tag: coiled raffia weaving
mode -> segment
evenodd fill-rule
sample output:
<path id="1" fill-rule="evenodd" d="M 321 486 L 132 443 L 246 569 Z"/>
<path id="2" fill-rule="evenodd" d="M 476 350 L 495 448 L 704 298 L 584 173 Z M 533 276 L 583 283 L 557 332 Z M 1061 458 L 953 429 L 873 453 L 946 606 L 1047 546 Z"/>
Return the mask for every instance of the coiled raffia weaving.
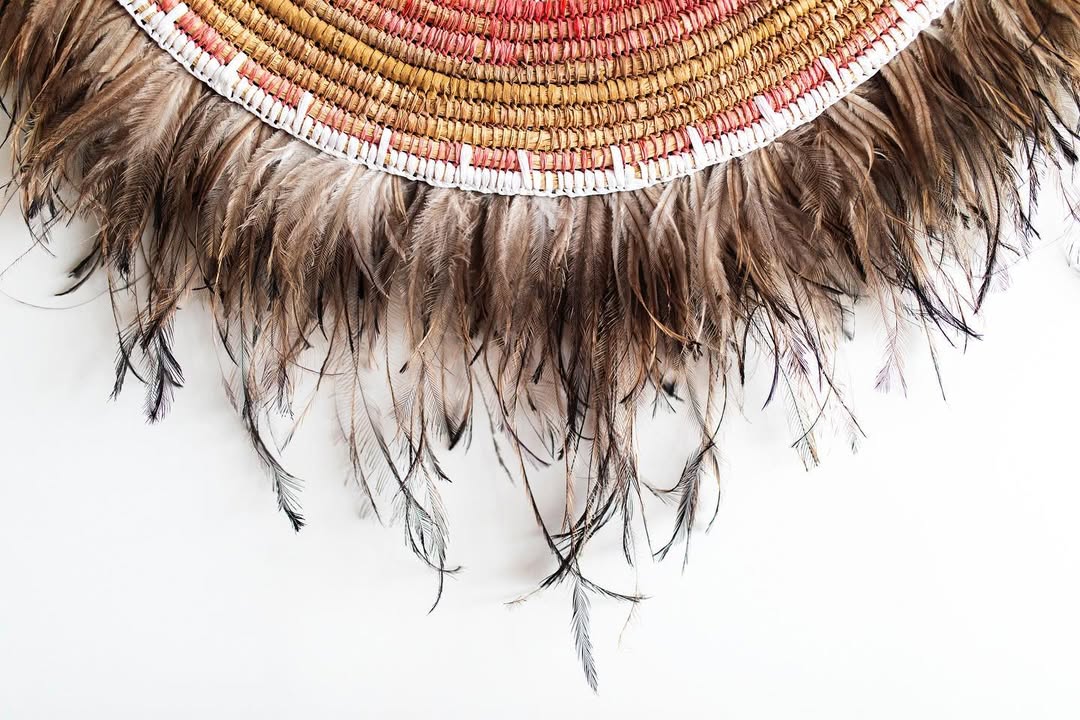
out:
<path id="1" fill-rule="evenodd" d="M 948 5 L 941 0 L 788 1 L 439 3 L 435 2 L 192 2 L 124 2 L 125 7 L 154 39 L 215 90 L 314 146 L 373 168 L 434 184 L 505 194 L 580 195 L 634 189 L 679 177 L 743 154 L 812 119 L 874 72 L 905 46 Z"/>
<path id="2" fill-rule="evenodd" d="M 962 338 L 1005 260 L 1025 249 L 1040 169 L 1076 162 L 1080 84 L 1080 4 L 1072 0 L 195 0 L 0 0 L 0 67 L 10 114 L 15 184 L 27 220 L 44 240 L 52 223 L 82 214 L 101 228 L 71 276 L 76 287 L 98 269 L 106 275 L 118 321 L 117 393 L 131 376 L 146 386 L 148 418 L 160 419 L 184 379 L 172 349 L 171 323 L 179 307 L 195 296 L 213 313 L 229 392 L 288 520 L 301 528 L 300 479 L 291 474 L 273 418 L 305 416 L 294 386 L 307 376 L 331 399 L 358 489 L 372 512 L 401 522 L 410 546 L 441 578 L 452 571 L 442 458 L 468 444 L 474 422 L 490 428 L 499 470 L 520 483 L 553 560 L 542 586 L 571 584 L 576 647 L 590 684 L 597 684 L 587 626 L 590 596 L 638 599 L 595 584 L 582 568 L 583 551 L 603 526 L 621 526 L 621 546 L 630 565 L 684 545 L 702 516 L 702 485 L 718 477 L 722 422 L 753 354 L 772 377 L 767 400 L 788 404 L 794 446 L 812 463 L 822 416 L 859 431 L 833 370 L 857 301 L 877 312 L 886 331 L 879 385 L 901 381 L 903 335 Z M 671 460 L 671 478 L 643 478 L 636 453 L 643 421 L 659 404 L 687 415 L 698 440 L 694 453 Z M 565 479 L 565 508 L 558 518 L 546 517 L 534 495 L 539 471 L 558 467 Z M 643 531 L 647 506 L 671 507 L 668 527 Z"/>

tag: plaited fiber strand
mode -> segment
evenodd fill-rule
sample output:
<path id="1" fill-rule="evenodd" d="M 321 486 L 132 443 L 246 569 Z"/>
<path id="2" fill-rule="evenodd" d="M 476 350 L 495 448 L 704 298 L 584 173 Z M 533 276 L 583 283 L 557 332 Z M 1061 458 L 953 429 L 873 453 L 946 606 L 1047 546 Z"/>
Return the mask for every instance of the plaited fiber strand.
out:
<path id="1" fill-rule="evenodd" d="M 580 195 L 635 189 L 683 175 L 745 153 L 813 117 L 875 71 L 937 17 L 952 0 L 651 0 L 619 6 L 558 0 L 488 3 L 483 7 L 449 7 L 433 1 L 230 0 L 118 0 L 142 27 L 196 76 L 268 121 L 328 152 L 427 183 L 505 194 Z"/>
<path id="2" fill-rule="evenodd" d="M 553 198 L 474 193 L 407 180 L 322 152 L 265 122 L 188 75 L 111 0 L 0 0 L 0 55 L 13 123 L 14 177 L 25 216 L 44 241 L 53 222 L 84 215 L 101 226 L 91 251 L 72 273 L 77 284 L 96 271 L 106 272 L 118 314 L 117 392 L 132 373 L 147 387 L 147 417 L 159 420 L 183 378 L 171 350 L 171 325 L 177 308 L 194 293 L 205 297 L 231 361 L 231 396 L 271 477 L 280 509 L 300 529 L 299 481 L 286 470 L 265 431 L 268 416 L 292 405 L 291 386 L 313 346 L 322 354 L 313 367 L 333 393 L 360 489 L 384 515 L 377 485 L 385 484 L 414 551 L 442 577 L 447 571 L 448 524 L 439 497 L 444 452 L 466 443 L 473 422 L 492 423 L 500 458 L 534 507 L 532 468 L 546 463 L 566 466 L 566 513 L 561 528 L 537 518 L 556 565 L 541 586 L 572 583 L 577 648 L 590 684 L 597 684 L 587 629 L 589 598 L 597 593 L 627 598 L 590 581 L 581 571 L 581 552 L 604 523 L 622 523 L 628 563 L 643 550 L 642 503 L 652 490 L 673 501 L 673 526 L 653 533 L 647 551 L 662 557 L 685 541 L 700 515 L 700 488 L 719 474 L 717 436 L 727 397 L 741 381 L 745 356 L 759 350 L 773 361 L 772 399 L 790 400 L 798 449 L 814 460 L 814 426 L 822 411 L 850 414 L 829 373 L 854 298 L 877 306 L 889 328 L 916 327 L 930 335 L 963 336 L 1007 253 L 1006 238 L 1030 236 L 1028 202 L 1041 164 L 1075 162 L 1080 66 L 1080 5 L 1070 0 L 960 0 L 876 75 L 818 117 L 755 151 L 666 184 L 613 194 Z M 637 471 L 636 412 L 659 397 L 678 397 L 696 424 L 701 441 L 672 489 L 650 488 Z M 387 355 L 388 334 L 405 345 L 406 362 L 385 372 L 371 372 Z M 889 342 L 882 381 L 898 372 L 900 349 Z"/>

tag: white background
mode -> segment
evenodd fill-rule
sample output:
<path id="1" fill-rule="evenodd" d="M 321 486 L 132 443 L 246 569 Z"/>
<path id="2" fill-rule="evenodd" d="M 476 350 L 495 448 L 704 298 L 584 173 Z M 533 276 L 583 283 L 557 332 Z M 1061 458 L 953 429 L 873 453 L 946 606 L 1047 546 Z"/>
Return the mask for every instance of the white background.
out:
<path id="1" fill-rule="evenodd" d="M 287 461 L 308 482 L 302 499 L 310 527 L 293 535 L 221 387 L 207 313 L 193 299 L 180 315 L 176 345 L 188 381 L 164 424 L 147 426 L 137 385 L 110 403 L 115 339 L 108 301 L 104 297 L 70 310 L 42 310 L 0 296 L 0 718 L 627 718 L 1068 718 L 1080 717 L 1080 475 L 1077 470 L 1080 391 L 1080 276 L 1066 265 L 1061 240 L 1067 232 L 1064 205 L 1047 200 L 1038 218 L 1044 237 L 1012 273 L 1012 287 L 991 297 L 981 321 L 986 340 L 941 353 L 947 400 L 943 400 L 923 344 L 912 342 L 907 397 L 872 390 L 879 354 L 873 319 L 860 316 L 860 339 L 851 350 L 850 394 L 868 436 L 857 455 L 835 446 L 818 469 L 806 473 L 794 452 L 782 409 L 761 412 L 761 370 L 725 434 L 722 504 L 712 532 L 695 536 L 685 573 L 676 558 L 641 570 L 637 588 L 650 597 L 628 622 L 625 605 L 594 603 L 593 638 L 600 669 L 600 694 L 590 693 L 580 674 L 570 632 L 569 587 L 557 588 L 511 609 L 504 603 L 529 590 L 550 564 L 520 488 L 500 474 L 481 430 L 472 450 L 447 462 L 458 480 L 445 492 L 451 523 L 451 561 L 465 565 L 430 616 L 435 580 L 406 550 L 401 529 L 358 519 L 355 491 L 345 485 L 346 452 L 317 421 L 295 441 Z M 55 232 L 56 261 L 38 253 L 2 279 L 3 290 L 25 301 L 47 305 L 73 249 L 91 230 L 76 226 Z M 657 430 L 643 450 L 656 485 L 672 485 L 682 461 L 662 462 L 679 430 Z M 635 589 L 615 545 L 600 543 L 589 558 L 598 575 L 619 590 Z M 0 256 L 5 267 L 31 240 L 12 207 L 0 219 Z"/>

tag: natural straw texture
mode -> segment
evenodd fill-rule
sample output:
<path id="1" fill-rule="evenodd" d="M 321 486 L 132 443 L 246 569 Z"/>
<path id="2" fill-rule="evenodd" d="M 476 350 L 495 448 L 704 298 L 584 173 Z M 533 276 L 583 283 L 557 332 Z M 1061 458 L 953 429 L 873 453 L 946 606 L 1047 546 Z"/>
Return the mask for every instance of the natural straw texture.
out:
<path id="1" fill-rule="evenodd" d="M 138 22 L 196 76 L 274 125 L 318 147 L 365 165 L 438 185 L 505 194 L 584 195 L 647 187 L 741 155 L 812 119 L 876 71 L 943 11 L 951 0 L 651 0 L 620 5 L 588 0 L 527 0 L 520 2 L 475 2 L 456 8 L 426 0 L 328 3 L 323 0 L 191 0 L 119 0 Z"/>
<path id="2" fill-rule="evenodd" d="M 442 579 L 452 571 L 444 457 L 469 444 L 474 421 L 490 429 L 500 467 L 520 488 L 553 559 L 542 586 L 571 585 L 576 648 L 590 685 L 597 684 L 587 620 L 592 596 L 638 600 L 595 583 L 585 568 L 586 550 L 598 534 L 613 530 L 630 565 L 687 551 L 691 529 L 701 524 L 706 483 L 719 479 L 722 420 L 738 401 L 749 358 L 763 359 L 770 382 L 766 400 L 788 406 L 794 447 L 813 464 L 824 418 L 856 437 L 860 431 L 834 372 L 841 345 L 854 334 L 853 305 L 878 314 L 885 335 L 879 385 L 901 384 L 906 336 L 961 341 L 972 335 L 971 320 L 1008 258 L 1025 248 L 1041 167 L 1076 162 L 1080 84 L 1080 5 L 1074 0 L 958 0 L 912 41 L 909 32 L 944 4 L 887 5 L 873 2 L 707 2 L 660 0 L 535 2 L 424 0 L 200 3 L 182 11 L 103 0 L 0 0 L 0 73 L 12 118 L 13 184 L 27 220 L 45 243 L 51 224 L 81 214 L 100 226 L 71 275 L 76 287 L 99 268 L 108 280 L 119 340 L 116 391 L 132 376 L 145 385 L 149 419 L 160 420 L 184 378 L 172 349 L 172 322 L 180 306 L 204 297 L 221 344 L 228 391 L 289 522 L 301 528 L 300 481 L 285 468 L 289 432 L 273 433 L 274 417 L 298 424 L 312 407 L 295 388 L 309 378 L 337 415 L 358 493 L 373 513 L 403 525 L 410 548 Z M 371 167 L 399 152 L 455 152 L 434 164 L 442 183 L 469 139 L 473 174 L 496 157 L 510 169 L 522 149 L 534 190 L 549 189 L 545 153 L 592 159 L 614 178 L 639 181 L 636 151 L 664 156 L 686 146 L 648 142 L 670 110 L 672 132 L 707 127 L 716 111 L 746 127 L 727 140 L 728 158 L 681 178 L 625 192 L 549 197 L 471 192 L 403 178 Z M 669 477 L 642 475 L 637 450 L 644 414 L 672 407 L 689 419 L 695 450 L 669 462 Z M 274 127 L 220 93 L 245 98 L 280 127 L 349 154 L 353 143 L 324 124 L 347 121 L 327 103 L 363 110 L 364 164 L 327 152 Z M 553 467 L 564 507 L 554 518 L 538 499 L 539 466 Z M 215 88 L 195 79 L 130 19 L 134 13 Z M 805 70 L 810 90 L 797 99 L 768 94 Z M 645 526 L 649 511 L 667 507 L 668 527 Z M 766 145 L 764 125 L 789 128 Z"/>

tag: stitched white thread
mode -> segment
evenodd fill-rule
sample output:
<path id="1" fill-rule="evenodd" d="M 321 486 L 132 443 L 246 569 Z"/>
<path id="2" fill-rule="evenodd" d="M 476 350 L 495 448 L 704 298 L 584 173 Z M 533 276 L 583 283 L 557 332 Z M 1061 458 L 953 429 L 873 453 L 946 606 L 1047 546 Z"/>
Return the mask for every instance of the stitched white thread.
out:
<path id="1" fill-rule="evenodd" d="M 923 0 L 911 8 L 902 0 L 890 0 L 904 25 L 894 25 L 845 66 L 839 67 L 827 56 L 818 59 L 832 83 L 813 88 L 777 110 L 764 96 L 755 97 L 753 103 L 763 118 L 758 122 L 704 142 L 697 127 L 687 126 L 692 151 L 627 166 L 619 148 L 611 146 L 613 167 L 605 170 L 547 172 L 537 173 L 529 166 L 528 153 L 519 149 L 517 171 L 478 169 L 471 165 L 471 149 L 458 167 L 451 163 L 430 161 L 390 147 L 392 132 L 384 128 L 377 146 L 318 123 L 308 113 L 315 97 L 305 92 L 296 107 L 286 106 L 239 75 L 239 68 L 246 58 L 236 47 L 233 59 L 224 67 L 174 25 L 190 9 L 181 3 L 165 13 L 151 0 L 117 0 L 139 25 L 188 71 L 226 97 L 248 108 L 267 122 L 328 153 L 379 170 L 436 185 L 479 191 L 547 196 L 604 194 L 669 181 L 762 147 L 787 130 L 811 121 L 873 74 L 909 44 L 950 6 L 954 0 Z"/>

